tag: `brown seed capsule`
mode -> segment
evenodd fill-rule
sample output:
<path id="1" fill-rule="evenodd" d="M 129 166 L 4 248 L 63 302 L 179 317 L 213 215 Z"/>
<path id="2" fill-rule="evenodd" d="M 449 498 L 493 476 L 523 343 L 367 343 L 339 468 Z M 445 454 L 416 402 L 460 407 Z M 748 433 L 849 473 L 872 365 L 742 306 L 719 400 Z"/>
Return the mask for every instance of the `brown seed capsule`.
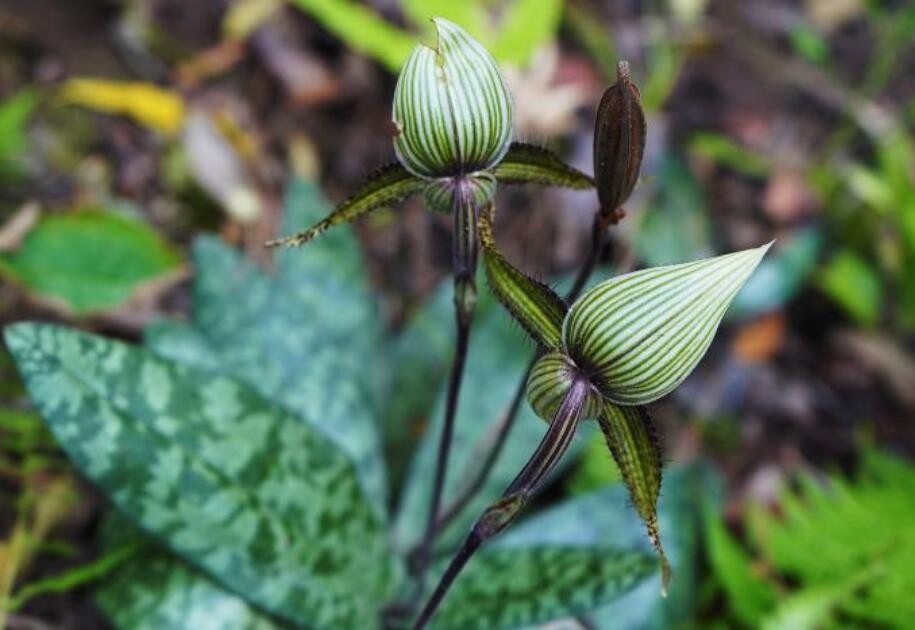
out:
<path id="1" fill-rule="evenodd" d="M 638 179 L 646 139 L 646 124 L 638 89 L 631 81 L 628 63 L 620 60 L 617 67 L 617 82 L 605 91 L 597 111 L 594 139 L 594 170 L 602 221 L 616 223 L 621 217 L 621 207 L 631 194 Z"/>

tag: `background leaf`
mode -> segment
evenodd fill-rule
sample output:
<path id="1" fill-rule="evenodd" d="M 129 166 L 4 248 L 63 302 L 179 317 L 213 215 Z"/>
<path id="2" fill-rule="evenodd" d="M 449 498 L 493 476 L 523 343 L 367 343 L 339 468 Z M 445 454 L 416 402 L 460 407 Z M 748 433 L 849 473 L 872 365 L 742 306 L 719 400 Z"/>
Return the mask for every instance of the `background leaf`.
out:
<path id="1" fill-rule="evenodd" d="M 864 326 L 874 326 L 880 317 L 882 302 L 882 288 L 879 276 L 869 263 L 851 250 L 843 250 L 832 259 L 821 272 L 818 278 L 818 286 L 842 307 L 855 321 Z"/>
<path id="2" fill-rule="evenodd" d="M 27 144 L 26 127 L 29 119 L 39 103 L 39 94 L 36 90 L 28 89 L 23 89 L 8 97 L 0 103 L 0 176 L 6 176 L 17 173 L 19 169 L 19 161 L 23 156 Z"/>
<path id="3" fill-rule="evenodd" d="M 557 546 L 486 549 L 473 559 L 453 586 L 432 624 L 432 628 L 471 629 L 513 628 L 523 624 L 546 621 L 575 612 L 591 609 L 624 593 L 653 571 L 655 563 L 651 557 L 641 552 L 627 552 L 605 547 Z"/>
<path id="4" fill-rule="evenodd" d="M 208 577 L 174 556 L 162 551 L 150 542 L 144 550 L 96 591 L 96 602 L 116 627 L 134 630 L 158 630 L 162 628 L 173 630 L 191 630 L 203 627 L 213 627 L 222 630 L 275 630 L 284 626 L 253 608 L 242 598 L 228 591 Z M 118 541 L 146 539 L 123 516 L 113 513 L 107 517 L 106 528 Z M 110 539 L 107 546 L 114 547 L 117 543 Z"/>
<path id="5" fill-rule="evenodd" d="M 380 401 L 373 383 L 402 372 L 380 369 L 387 354 L 382 354 L 381 333 L 372 295 L 363 276 L 361 252 L 349 228 L 340 228 L 303 248 L 278 252 L 278 268 L 275 274 L 264 273 L 217 239 L 201 239 L 195 248 L 195 301 L 192 325 L 160 320 L 146 330 L 146 342 L 154 352 L 184 364 L 211 371 L 229 373 L 260 390 L 266 397 L 276 398 L 334 441 L 355 460 L 361 483 L 380 518 L 386 519 L 385 467 L 380 451 L 377 405 L 390 405 L 399 413 L 402 409 L 393 402 L 416 386 L 410 381 Z M 159 619 L 198 619 L 212 606 L 241 611 L 235 618 L 246 629 L 249 617 L 264 622 L 243 600 L 160 548 L 155 558 L 137 559 L 99 591 L 100 602 L 110 612 L 118 601 L 115 620 L 123 618 L 142 627 L 161 627 Z M 287 192 L 283 231 L 296 231 L 325 215 L 329 208 L 314 183 L 294 181 Z M 161 598 L 131 598 L 131 592 L 145 588 L 168 588 Z M 419 327 L 423 362 L 429 358 L 428 327 Z M 312 378 L 328 387 L 310 387 Z M 194 627 L 166 624 L 173 628 Z"/>
<path id="6" fill-rule="evenodd" d="M 106 491 L 121 510 L 184 557 L 247 598 L 289 620 L 307 620 L 319 627 L 370 625 L 388 592 L 391 566 L 384 529 L 371 505 L 364 499 L 352 465 L 325 438 L 290 413 L 266 401 L 251 388 L 229 378 L 181 366 L 119 342 L 47 325 L 19 324 L 7 329 L 6 337 L 32 397 L 65 450 L 81 471 Z"/>
<path id="7" fill-rule="evenodd" d="M 278 252 L 276 273 L 265 273 L 218 239 L 203 237 L 194 245 L 195 281 L 191 325 L 157 325 L 148 330 L 147 343 L 154 352 L 181 361 L 192 361 L 199 367 L 215 368 L 246 381 L 270 399 L 277 400 L 330 437 L 356 462 L 365 491 L 383 515 L 386 491 L 384 462 L 381 454 L 377 410 L 383 359 L 381 352 L 382 334 L 373 297 L 364 278 L 361 252 L 350 230 L 339 228 L 303 248 Z M 284 231 L 297 231 L 330 211 L 315 184 L 299 180 L 291 183 L 285 202 Z"/>
<path id="8" fill-rule="evenodd" d="M 682 159 L 671 154 L 663 156 L 657 175 L 658 190 L 645 209 L 634 217 L 637 221 L 635 229 L 635 248 L 639 257 L 648 266 L 672 264 L 709 256 L 715 252 L 711 242 L 711 227 L 702 192 L 692 173 Z"/>
<path id="9" fill-rule="evenodd" d="M 372 56 L 393 72 L 398 72 L 418 41 L 414 35 L 400 29 L 366 7 L 351 0 L 291 0 L 293 4 L 310 14 L 326 28 L 345 41 L 356 50 Z"/>
<path id="10" fill-rule="evenodd" d="M 632 591 L 584 616 L 594 627 L 618 630 L 656 628 L 689 627 L 693 624 L 698 602 L 700 519 L 699 505 L 703 497 L 718 501 L 722 491 L 720 479 L 711 466 L 700 463 L 665 471 L 658 511 L 660 527 L 673 571 L 668 597 L 663 598 L 660 593 L 660 578 L 645 580 Z M 570 499 L 525 520 L 506 532 L 494 545 L 498 547 L 520 547 L 542 545 L 578 545 L 585 547 L 611 545 L 619 549 L 637 549 L 653 556 L 653 550 L 637 513 L 632 509 L 626 488 L 620 483 Z M 658 562 L 655 558 L 652 565 L 657 575 Z"/>
<path id="11" fill-rule="evenodd" d="M 0 271 L 37 294 L 58 300 L 79 314 L 117 306 L 127 300 L 144 283 L 176 269 L 180 264 L 180 258 L 152 229 L 139 220 L 97 209 L 84 209 L 75 212 L 45 216 L 26 236 L 20 248 L 11 254 L 0 255 Z"/>
<path id="12" fill-rule="evenodd" d="M 526 63 L 539 48 L 555 37 L 562 14 L 563 0 L 516 0 L 510 4 L 501 17 L 500 28 L 493 42 L 491 50 L 495 58 L 502 63 L 520 65 Z"/>

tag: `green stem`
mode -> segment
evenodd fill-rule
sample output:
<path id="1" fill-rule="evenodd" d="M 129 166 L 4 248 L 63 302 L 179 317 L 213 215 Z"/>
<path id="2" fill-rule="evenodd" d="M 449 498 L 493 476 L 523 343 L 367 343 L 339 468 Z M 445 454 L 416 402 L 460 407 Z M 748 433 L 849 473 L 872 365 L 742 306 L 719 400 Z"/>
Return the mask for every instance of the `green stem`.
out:
<path id="1" fill-rule="evenodd" d="M 457 498 L 445 508 L 436 523 L 436 533 L 442 531 L 463 511 L 484 485 L 504 447 L 524 397 L 527 379 L 536 356 L 529 364 L 518 385 L 508 408 L 496 428 L 495 436 L 483 462 L 477 473 Z M 595 212 L 595 219 L 592 231 L 591 246 L 587 258 L 580 269 L 571 289 L 565 299 L 570 303 L 574 302 L 592 275 L 606 243 L 606 226 Z"/>

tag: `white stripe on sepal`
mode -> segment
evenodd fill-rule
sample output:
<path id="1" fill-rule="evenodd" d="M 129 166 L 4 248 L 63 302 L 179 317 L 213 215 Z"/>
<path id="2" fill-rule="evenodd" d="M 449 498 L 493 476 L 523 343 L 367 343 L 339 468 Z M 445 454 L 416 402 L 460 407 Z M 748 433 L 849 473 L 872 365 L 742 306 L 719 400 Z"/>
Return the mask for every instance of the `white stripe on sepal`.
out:
<path id="1" fill-rule="evenodd" d="M 509 147 L 512 133 L 512 104 L 510 95 L 498 65 L 484 47 L 459 26 L 441 18 L 433 18 L 438 34 L 436 49 L 420 44 L 408 59 L 399 77 L 394 96 L 393 119 L 398 132 L 394 139 L 395 152 L 402 165 L 416 175 L 429 178 L 458 176 L 492 168 L 503 158 Z"/>
<path id="2" fill-rule="evenodd" d="M 590 375 L 593 383 L 607 398 L 620 405 L 639 405 L 651 402 L 669 393 L 689 375 L 705 353 L 728 306 L 771 245 L 688 263 L 648 269 L 617 277 L 602 283 L 583 294 L 570 310 L 563 324 L 563 344 L 573 361 Z"/>

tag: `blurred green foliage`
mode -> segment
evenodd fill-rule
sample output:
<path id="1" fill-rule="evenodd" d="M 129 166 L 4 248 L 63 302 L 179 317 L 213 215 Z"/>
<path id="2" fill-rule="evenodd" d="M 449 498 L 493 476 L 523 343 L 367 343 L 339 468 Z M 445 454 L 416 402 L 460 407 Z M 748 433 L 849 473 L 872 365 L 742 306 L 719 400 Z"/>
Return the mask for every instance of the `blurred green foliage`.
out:
<path id="1" fill-rule="evenodd" d="M 905 628 L 915 616 L 915 604 L 911 596 L 915 589 L 915 507 L 911 499 L 915 486 L 915 469 L 903 460 L 866 448 L 855 475 L 851 479 L 835 474 L 824 480 L 808 474 L 800 476 L 798 489 L 786 489 L 778 496 L 777 511 L 758 505 L 750 506 L 747 517 L 747 540 L 753 552 L 748 551 L 729 534 L 713 509 L 706 509 L 705 536 L 714 580 L 723 592 L 733 617 L 745 626 L 774 628 L 871 627 Z"/>
<path id="2" fill-rule="evenodd" d="M 120 305 L 137 292 L 143 284 L 175 271 L 182 261 L 176 251 L 142 220 L 100 209 L 85 208 L 62 214 L 46 215 L 28 232 L 20 246 L 11 254 L 0 254 L 0 273 L 21 284 L 36 294 L 62 303 L 64 307 L 78 314 L 84 314 Z"/>
<path id="3" fill-rule="evenodd" d="M 398 71 L 416 44 L 426 40 L 432 31 L 429 20 L 436 16 L 448 19 L 462 26 L 489 49 L 497 60 L 505 64 L 522 65 L 528 62 L 536 50 L 555 37 L 560 21 L 564 0 L 513 0 L 500 6 L 498 22 L 492 19 L 490 2 L 483 0 L 466 0 L 459 2 L 447 0 L 406 0 L 402 5 L 403 12 L 422 35 L 418 36 L 387 21 L 362 4 L 349 0 L 291 0 L 294 4 L 314 17 L 351 47 L 376 59 L 392 72 Z"/>

